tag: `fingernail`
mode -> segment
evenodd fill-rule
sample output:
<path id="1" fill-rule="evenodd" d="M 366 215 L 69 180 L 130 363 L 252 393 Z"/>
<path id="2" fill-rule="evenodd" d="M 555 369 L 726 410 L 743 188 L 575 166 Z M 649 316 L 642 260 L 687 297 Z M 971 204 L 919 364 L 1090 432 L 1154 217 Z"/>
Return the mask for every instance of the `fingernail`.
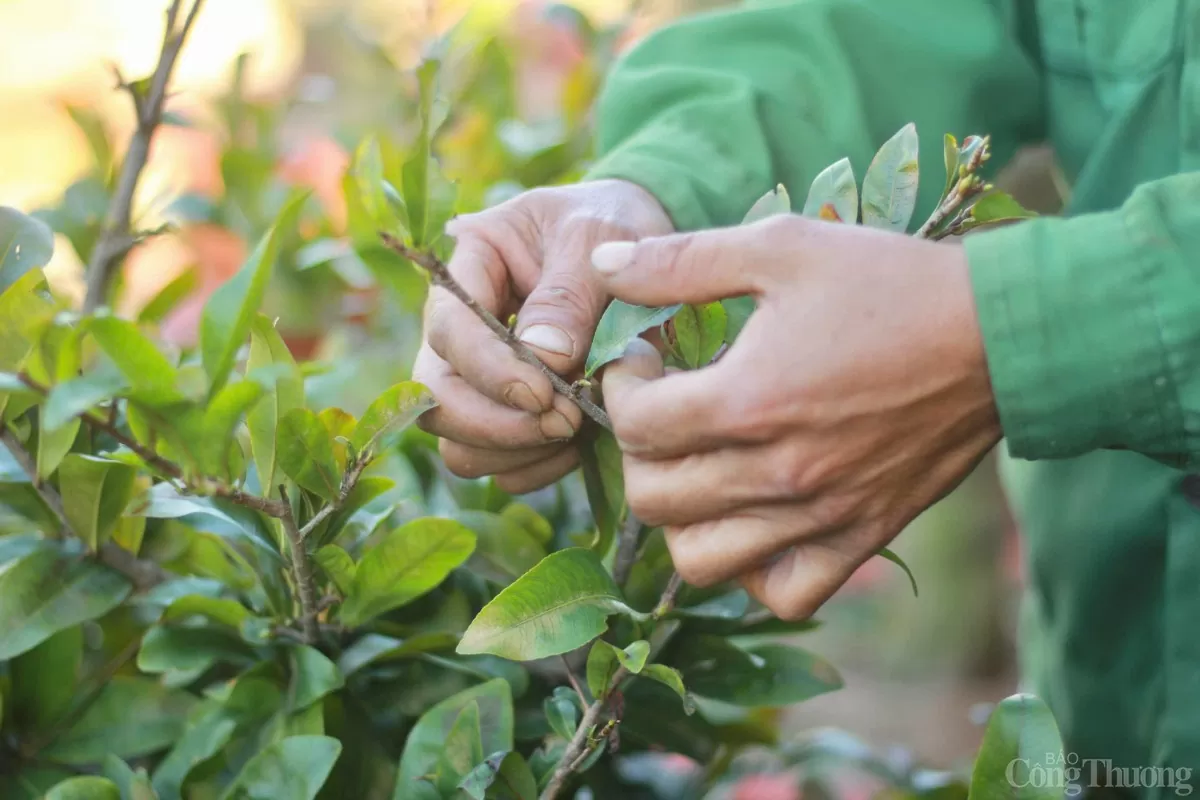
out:
<path id="1" fill-rule="evenodd" d="M 573 355 L 575 346 L 572 338 L 562 329 L 547 324 L 536 324 L 525 330 L 520 336 L 520 340 L 527 345 L 552 353 L 569 357 Z"/>
<path id="2" fill-rule="evenodd" d="M 632 260 L 635 246 L 634 242 L 623 241 L 621 242 L 609 242 L 600 245 L 593 250 L 591 258 L 593 267 L 599 272 L 610 275 L 618 272 L 628 266 Z"/>
<path id="3" fill-rule="evenodd" d="M 539 421 L 539 426 L 542 433 L 547 439 L 560 440 L 569 439 L 577 433 L 568 420 L 562 413 L 552 410 L 542 415 Z"/>
<path id="4" fill-rule="evenodd" d="M 503 395 L 506 403 L 516 409 L 532 413 L 538 413 L 542 411 L 542 407 L 530 387 L 522 382 L 514 382 L 507 387 Z"/>

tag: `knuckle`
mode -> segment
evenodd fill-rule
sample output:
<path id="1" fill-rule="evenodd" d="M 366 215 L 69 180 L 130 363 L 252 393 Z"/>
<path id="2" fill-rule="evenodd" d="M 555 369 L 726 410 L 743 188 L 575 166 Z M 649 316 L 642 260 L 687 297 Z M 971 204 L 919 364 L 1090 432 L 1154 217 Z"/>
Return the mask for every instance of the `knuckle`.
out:
<path id="1" fill-rule="evenodd" d="M 825 483 L 826 468 L 822 460 L 798 448 L 791 448 L 781 460 L 781 467 L 777 473 L 779 480 L 778 492 L 785 497 L 805 497 L 816 493 Z"/>

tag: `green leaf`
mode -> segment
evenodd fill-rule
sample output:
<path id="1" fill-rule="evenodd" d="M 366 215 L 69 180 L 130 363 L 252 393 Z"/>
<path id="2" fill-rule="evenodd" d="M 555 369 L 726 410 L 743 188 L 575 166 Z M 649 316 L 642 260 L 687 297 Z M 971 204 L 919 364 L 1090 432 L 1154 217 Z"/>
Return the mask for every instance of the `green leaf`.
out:
<path id="1" fill-rule="evenodd" d="M 46 223 L 8 207 L 0 206 L 0 291 L 7 290 L 31 270 L 42 267 L 49 263 L 54 251 L 54 233 Z"/>
<path id="2" fill-rule="evenodd" d="M 791 200 L 784 184 L 778 184 L 775 188 L 769 191 L 757 200 L 743 218 L 742 224 L 751 224 L 774 215 L 791 213 Z"/>
<path id="3" fill-rule="evenodd" d="M 109 755 L 104 758 L 102 765 L 102 774 L 117 786 L 124 800 L 160 800 L 153 789 L 148 776 L 144 768 L 139 768 L 136 773 L 121 759 L 113 755 Z"/>
<path id="4" fill-rule="evenodd" d="M 699 306 L 687 305 L 680 309 L 673 319 L 675 342 L 685 364 L 693 369 L 707 365 L 716 354 L 725 341 L 727 316 L 724 308 L 719 301 Z"/>
<path id="5" fill-rule="evenodd" d="M 587 643 L 605 631 L 609 614 L 627 610 L 617 586 L 596 555 L 583 548 L 569 548 L 550 555 L 522 577 L 504 589 L 480 611 L 466 631 L 457 649 L 460 654 L 492 654 L 518 661 L 532 660 L 568 652 Z"/>
<path id="6" fill-rule="evenodd" d="M 175 368 L 163 353 L 133 323 L 111 316 L 99 316 L 86 321 L 85 327 L 100 348 L 134 389 L 147 395 L 160 396 L 164 402 L 171 402 L 182 398 L 176 390 L 177 373 Z"/>
<path id="7" fill-rule="evenodd" d="M 199 286 L 199 276 L 197 270 L 193 267 L 189 267 L 161 288 L 139 311 L 136 320 L 138 324 L 156 324 L 161 322 L 176 306 L 190 295 Z"/>
<path id="8" fill-rule="evenodd" d="M 77 722 L 55 740 L 44 752 L 46 757 L 56 762 L 78 765 L 100 762 L 108 754 L 123 758 L 139 757 L 167 748 L 183 733 L 186 716 L 196 700 L 187 692 L 169 689 L 152 679 L 119 675 L 108 681 L 96 699 Z"/>
<path id="9" fill-rule="evenodd" d="M 337 665 L 318 650 L 307 646 L 300 646 L 290 651 L 293 662 L 292 688 L 291 693 L 293 710 L 301 710 L 343 687 L 345 682 L 342 674 Z"/>
<path id="10" fill-rule="evenodd" d="M 318 546 L 335 539 L 352 520 L 368 515 L 363 509 L 378 497 L 395 488 L 396 484 L 392 479 L 379 475 L 363 475 L 357 482 L 345 500 L 333 514 L 312 533 L 312 541 Z M 369 516 L 377 521 L 391 515 L 385 510 L 382 517 Z M 375 524 L 371 524 L 369 529 L 374 530 Z"/>
<path id="11" fill-rule="evenodd" d="M 471 560 L 471 568 L 488 579 L 505 586 L 531 569 L 547 555 L 545 547 L 521 526 L 499 514 L 480 511 L 458 511 L 452 517 L 476 533 L 476 547 Z"/>
<path id="12" fill-rule="evenodd" d="M 128 464 L 94 456 L 72 453 L 64 459 L 59 469 L 59 479 L 65 515 L 75 533 L 94 551 L 105 542 L 133 496 L 137 474 L 135 468 Z"/>
<path id="13" fill-rule="evenodd" d="M 329 434 L 333 449 L 335 464 L 339 472 L 343 472 L 349 463 L 350 449 L 347 443 L 353 433 L 356 423 L 355 417 L 339 407 L 329 407 L 319 412 L 318 418 Z"/>
<path id="14" fill-rule="evenodd" d="M 0 572 L 0 660 L 9 659 L 33 648 L 60 630 L 103 615 L 121 603 L 131 591 L 130 583 L 118 573 L 92 560 L 69 558 L 52 549 L 41 549 L 30 553 Z"/>
<path id="15" fill-rule="evenodd" d="M 460 523 L 448 519 L 422 518 L 410 522 L 394 530 L 365 552 L 355 571 L 352 589 L 340 613 L 340 620 L 349 627 L 356 627 L 377 616 L 418 598 L 442 583 L 452 570 L 466 561 L 475 549 L 476 535 Z"/>
<path id="16" fill-rule="evenodd" d="M 186 415 L 176 421 L 176 429 L 188 444 L 195 460 L 205 473 L 229 479 L 233 477 L 230 462 L 230 449 L 238 446 L 235 441 L 235 432 L 242 419 L 262 399 L 263 389 L 257 382 L 249 380 L 239 380 L 222 387 L 202 411 L 197 408 L 194 413 Z"/>
<path id="17" fill-rule="evenodd" d="M 553 538 L 554 532 L 552 525 L 548 520 L 531 507 L 523 503 L 513 502 L 503 508 L 501 512 L 501 516 L 519 525 L 537 541 L 543 545 L 549 545 Z"/>
<path id="18" fill-rule="evenodd" d="M 402 237 L 408 226 L 406 209 L 402 198 L 383 177 L 383 159 L 379 141 L 372 135 L 361 142 L 356 151 L 352 170 L 354 183 L 363 207 L 374 226 Z"/>
<path id="19" fill-rule="evenodd" d="M 802 649 L 774 644 L 740 648 L 722 638 L 704 635 L 685 639 L 673 657 L 686 685 L 695 694 L 734 705 L 751 707 L 764 706 L 776 707 L 800 702 L 841 687 L 842 681 L 836 670 L 825 660 Z"/>
<path id="20" fill-rule="evenodd" d="M 39 419 L 39 434 L 37 438 L 36 469 L 39 479 L 45 480 L 56 470 L 73 445 L 81 423 L 78 419 L 70 420 L 64 425 L 55 429 L 48 428 L 44 423 L 44 416 Z"/>
<path id="21" fill-rule="evenodd" d="M 971 206 L 970 217 L 971 224 L 968 229 L 989 224 L 1014 221 L 1036 217 L 1036 213 L 1026 209 L 1008 194 L 1000 191 L 994 191 L 981 197 Z"/>
<path id="22" fill-rule="evenodd" d="M 181 800 L 181 789 L 188 776 L 194 768 L 216 755 L 231 739 L 237 726 L 236 721 L 225 713 L 223 708 L 211 700 L 197 705 L 188 718 L 182 734 L 166 757 L 160 762 L 153 775 L 153 788 L 163 800 Z"/>
<path id="23" fill-rule="evenodd" d="M 518 752 L 500 752 L 494 753 L 479 764 L 456 787 L 464 792 L 473 800 L 536 800 L 538 793 L 537 783 L 529 766 Z"/>
<path id="24" fill-rule="evenodd" d="M 579 709 L 571 689 L 567 687 L 556 687 L 554 692 L 543 700 L 543 710 L 550 727 L 553 732 L 564 739 L 570 740 L 574 734 L 579 722 Z"/>
<path id="25" fill-rule="evenodd" d="M 251 615 L 250 611 L 241 603 L 233 599 L 213 597 L 200 594 L 188 594 L 180 597 L 171 602 L 163 613 L 162 620 L 168 622 L 187 619 L 194 616 L 199 616 L 237 630 Z"/>
<path id="26" fill-rule="evenodd" d="M 377 634 L 367 634 L 344 651 L 338 661 L 339 668 L 344 675 L 349 675 L 368 665 L 411 658 L 438 650 L 452 650 L 458 641 L 458 636 L 451 632 L 436 632 L 418 633 L 403 640 Z"/>
<path id="27" fill-rule="evenodd" d="M 752 296 L 741 296 L 720 301 L 726 313 L 725 341 L 730 345 L 734 342 L 756 308 L 756 302 Z"/>
<path id="28" fill-rule="evenodd" d="M 585 377 L 590 377 L 602 366 L 623 356 L 628 344 L 646 330 L 659 326 L 673 317 L 682 306 L 675 305 L 664 308 L 654 308 L 631 305 L 615 299 L 607 308 L 599 321 L 585 365 Z"/>
<path id="29" fill-rule="evenodd" d="M 946 180 L 942 194 L 943 199 L 948 195 L 958 178 L 959 152 L 958 142 L 953 134 L 947 133 L 944 136 L 944 161 L 946 173 Z"/>
<path id="30" fill-rule="evenodd" d="M 8 665 L 11 684 L 8 713 L 11 724 L 24 731 L 42 731 L 59 719 L 71 704 L 76 687 L 83 656 L 83 627 L 78 625 L 61 630 L 34 648 L 13 659 Z"/>
<path id="31" fill-rule="evenodd" d="M 602 558 L 606 555 L 625 511 L 623 466 L 620 448 L 613 433 L 597 427 L 578 444 L 585 487 L 590 507 L 598 529 L 598 536 L 590 549 Z"/>
<path id="32" fill-rule="evenodd" d="M 915 125 L 911 123 L 904 127 L 879 149 L 869 166 L 863 181 L 862 194 L 862 220 L 864 225 L 900 232 L 906 231 L 915 208 L 919 178 L 918 156 L 919 142 Z"/>
<path id="33" fill-rule="evenodd" d="M 635 641 L 626 648 L 622 650 L 602 640 L 597 640 L 593 645 L 588 657 L 586 669 L 586 676 L 589 688 L 595 698 L 607 695 L 613 677 L 620 666 L 624 666 L 631 673 L 641 673 L 650 651 L 649 643 L 644 640 Z"/>
<path id="34" fill-rule="evenodd" d="M 286 345 L 269 319 L 260 314 L 255 317 L 250 330 L 251 341 L 247 367 L 248 377 L 259 368 L 274 367 L 279 369 L 274 382 L 263 400 L 252 408 L 246 417 L 250 435 L 251 448 L 263 493 L 270 493 L 275 486 L 277 427 L 279 422 L 286 413 L 304 405 L 304 387 L 302 375 Z"/>
<path id="35" fill-rule="evenodd" d="M 253 661 L 254 653 L 235 631 L 218 627 L 182 627 L 171 625 L 155 625 L 148 630 L 143 639 L 136 662 L 139 669 L 147 673 L 187 672 L 203 670 L 218 662 L 241 664 Z"/>
<path id="36" fill-rule="evenodd" d="M 694 619 L 732 620 L 740 620 L 748 609 L 750 601 L 749 596 L 745 590 L 740 589 L 708 599 L 699 604 L 676 608 L 672 613 L 676 616 Z"/>
<path id="37" fill-rule="evenodd" d="M 458 693 L 438 703 L 423 714 L 408 734 L 401 759 L 393 800 L 411 800 L 428 796 L 421 793 L 422 779 L 435 771 L 445 741 L 463 709 L 472 704 L 477 704 L 483 752 L 509 751 L 513 749 L 513 722 L 514 716 L 510 684 L 506 680 L 497 678 Z M 431 797 L 439 797 L 436 790 Z"/>
<path id="38" fill-rule="evenodd" d="M 343 549 L 336 545 L 326 545 L 317 550 L 313 557 L 317 563 L 342 594 L 346 597 L 351 591 L 356 570 L 356 566 L 350 555 Z"/>
<path id="39" fill-rule="evenodd" d="M 57 430 L 71 423 L 77 417 L 120 394 L 129 386 L 121 374 L 107 365 L 102 366 L 84 375 L 57 384 L 51 390 L 42 411 L 41 421 L 44 429 Z"/>
<path id="40" fill-rule="evenodd" d="M 239 272 L 217 289 L 205 304 L 200 325 L 200 348 L 203 365 L 209 379 L 209 395 L 214 395 L 224 384 L 233 368 L 237 353 L 247 338 L 252 323 L 265 295 L 268 282 L 283 239 L 294 226 L 308 197 L 306 192 L 294 194 L 284 206 L 271 229 L 266 233 Z"/>
<path id="41" fill-rule="evenodd" d="M 358 453 L 374 453 L 386 446 L 389 437 L 411 424 L 426 411 L 436 406 L 437 402 L 427 388 L 417 382 L 407 381 L 392 386 L 373 401 L 359 420 L 351 438 L 351 443 Z"/>
<path id="42" fill-rule="evenodd" d="M 644 677 L 654 680 L 670 688 L 678 694 L 683 704 L 685 713 L 689 715 L 695 711 L 695 705 L 683 682 L 682 676 L 678 670 L 661 664 L 651 664 L 644 667 L 640 674 Z"/>
<path id="43" fill-rule="evenodd" d="M 248 762 L 229 789 L 222 796 L 222 800 L 275 800 L 282 797 L 291 800 L 313 800 L 327 779 L 342 750 L 341 743 L 335 738 L 323 736 L 292 736 L 269 745 Z"/>
<path id="44" fill-rule="evenodd" d="M 106 778 L 95 776 L 83 776 L 71 778 L 56 785 L 46 794 L 44 800 L 121 800 L 120 791 L 114 783 Z"/>
<path id="45" fill-rule="evenodd" d="M 844 158 L 823 170 L 813 181 L 802 213 L 807 217 L 829 220 L 829 212 L 827 207 L 831 208 L 839 221 L 851 224 L 857 224 L 859 204 L 858 190 L 850 159 Z"/>
<path id="46" fill-rule="evenodd" d="M 1054 717 L 1043 701 L 1031 694 L 1018 694 L 1009 697 L 999 703 L 990 716 L 971 777 L 969 797 L 973 800 L 1058 800 L 1064 796 L 1063 745 Z M 1039 777 L 1045 780 L 1030 779 Z"/>
<path id="47" fill-rule="evenodd" d="M 28 272 L 0 294 L 0 370 L 15 371 L 30 352 L 34 342 L 35 331 L 52 318 L 57 309 L 49 296 L 44 277 L 40 270 L 35 269 Z"/>
<path id="48" fill-rule="evenodd" d="M 402 169 L 402 185 L 404 201 L 408 215 L 409 229 L 413 246 L 417 248 L 426 247 L 437 238 L 439 231 L 434 231 L 431 222 L 436 215 L 432 207 L 434 182 L 439 176 L 432 152 L 432 138 L 440 123 L 441 110 L 435 107 L 436 85 L 441 62 L 434 59 L 427 59 L 416 69 L 419 87 L 418 110 L 420 128 L 413 146 L 412 154 Z"/>
<path id="49" fill-rule="evenodd" d="M 445 740 L 436 771 L 436 784 L 440 792 L 445 796 L 454 792 L 458 784 L 484 757 L 480 719 L 480 710 L 478 701 L 471 701 L 460 711 Z"/>
<path id="50" fill-rule="evenodd" d="M 293 408 L 284 414 L 278 423 L 276 451 L 279 468 L 299 485 L 327 500 L 333 500 L 337 495 L 341 480 L 334 459 L 332 443 L 328 431 L 314 412 L 304 408 Z"/>
<path id="51" fill-rule="evenodd" d="M 909 579 L 914 596 L 919 596 L 917 581 L 912 571 L 903 559 L 891 550 L 885 547 L 878 552 L 878 555 L 894 563 L 902 569 Z"/>

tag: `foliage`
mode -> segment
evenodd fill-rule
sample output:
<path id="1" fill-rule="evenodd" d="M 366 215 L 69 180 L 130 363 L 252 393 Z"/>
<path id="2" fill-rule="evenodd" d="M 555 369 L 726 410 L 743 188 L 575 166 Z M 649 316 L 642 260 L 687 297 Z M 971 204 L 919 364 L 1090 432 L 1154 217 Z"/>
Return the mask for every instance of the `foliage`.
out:
<path id="1" fill-rule="evenodd" d="M 625 765 L 675 752 L 711 766 L 671 797 L 719 792 L 741 750 L 776 745 L 777 732 L 761 712 L 840 688 L 836 668 L 789 637 L 812 623 L 779 624 L 763 635 L 764 610 L 734 585 L 700 591 L 677 584 L 660 531 L 643 529 L 627 512 L 616 442 L 605 430 L 589 431 L 583 483 L 573 479 L 519 502 L 488 482 L 452 480 L 441 467 L 433 440 L 412 424 L 436 403 L 423 387 L 401 378 L 358 405 L 360 414 L 320 401 L 323 366 L 294 354 L 287 326 L 269 313 L 279 283 L 335 297 L 368 283 L 391 293 L 396 309 L 417 309 L 426 286 L 420 268 L 379 244 L 381 229 L 428 258 L 445 258 L 453 245 L 441 232 L 449 216 L 499 197 L 513 183 L 528 186 L 577 176 L 585 153 L 587 93 L 565 104 L 561 135 L 516 148 L 473 182 L 447 179 L 461 125 L 493 106 L 508 54 L 489 40 L 456 59 L 428 59 L 418 70 L 406 140 L 378 132 L 364 139 L 341 180 L 348 218 L 341 228 L 317 196 L 279 185 L 271 175 L 276 110 L 244 100 L 238 79 L 222 107 L 231 142 L 220 158 L 226 193 L 218 200 L 180 196 L 172 209 L 178 224 L 219 224 L 258 241 L 239 271 L 206 299 L 193 346 L 168 344 L 159 327 L 196 288 L 183 274 L 128 320 L 105 308 L 83 315 L 50 289 L 41 271 L 52 251 L 51 225 L 85 260 L 107 233 L 94 224 L 111 188 L 112 145 L 81 113 L 97 156 L 96 169 L 39 219 L 0 208 L 0 456 L 0 796 L 7 798 L 510 798 L 529 800 L 558 782 L 591 787 L 596 796 L 667 797 Z M 588 359 L 588 375 L 619 355 L 632 337 L 659 326 L 676 366 L 695 369 L 720 356 L 754 308 L 741 298 L 703 306 L 662 309 L 609 308 Z M 907 128 L 880 151 L 861 188 L 864 224 L 907 225 L 917 181 L 915 138 Z M 966 189 L 987 145 L 970 139 L 956 156 L 944 198 L 963 197 L 932 229 L 944 234 L 1020 211 L 999 196 Z M 982 798 L 1002 780 L 989 766 L 1004 754 L 1054 746 L 1053 726 L 1007 725 L 1012 705 L 1002 707 L 971 787 Z M 859 192 L 846 161 L 818 175 L 804 212 L 828 220 L 858 218 Z M 747 221 L 791 211 L 782 186 L 757 202 Z M 583 30 L 601 54 L 616 33 Z M 488 135 L 518 140 L 511 122 Z M 1035 700 L 1019 707 L 1045 721 Z M 119 282 L 107 293 L 114 306 L 122 298 Z"/>

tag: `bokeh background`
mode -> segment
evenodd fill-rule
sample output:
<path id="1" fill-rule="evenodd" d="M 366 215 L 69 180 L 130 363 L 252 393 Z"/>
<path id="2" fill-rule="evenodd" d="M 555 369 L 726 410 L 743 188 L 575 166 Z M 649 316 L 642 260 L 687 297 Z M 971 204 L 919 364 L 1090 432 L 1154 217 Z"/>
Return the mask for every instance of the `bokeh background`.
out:
<path id="1" fill-rule="evenodd" d="M 532 0 L 208 0 L 177 68 L 168 124 L 160 129 L 136 201 L 137 228 L 149 230 L 169 223 L 170 231 L 146 240 L 128 258 L 120 301 L 131 314 L 177 278 L 190 297 L 161 322 L 164 337 L 184 345 L 193 341 L 198 311 L 207 295 L 237 269 L 286 186 L 312 186 L 327 217 L 280 266 L 268 304 L 296 355 L 319 357 L 331 366 L 320 384 L 328 402 L 353 408 L 406 373 L 419 332 L 420 283 L 381 286 L 376 269 L 344 247 L 349 217 L 341 180 L 357 141 L 370 132 L 403 140 L 411 116 L 412 82 L 407 73 L 433 41 L 450 31 L 471 55 L 450 72 L 461 109 L 440 141 L 441 161 L 471 207 L 487 206 L 532 185 L 572 180 L 588 163 L 588 108 L 610 60 L 652 28 L 716 3 L 711 0 L 649 0 L 635 6 L 616 0 L 573 0 L 572 9 Z M 915 599 L 902 572 L 881 559 L 869 563 L 820 615 L 825 625 L 805 643 L 830 658 L 846 675 L 848 687 L 788 713 L 787 726 L 796 732 L 828 727 L 845 730 L 890 756 L 949 768 L 968 760 L 977 747 L 989 704 L 1014 691 L 1014 622 L 1021 578 L 1019 543 L 989 459 L 959 491 L 914 523 L 894 548 L 911 564 L 921 587 Z M 114 89 L 119 75 L 134 81 L 153 69 L 161 35 L 164 0 L 1 0 L 0 5 L 0 203 L 44 215 L 61 234 L 48 275 L 62 295 L 82 297 L 80 250 L 87 247 L 104 210 L 103 186 L 134 127 L 128 96 Z"/>

